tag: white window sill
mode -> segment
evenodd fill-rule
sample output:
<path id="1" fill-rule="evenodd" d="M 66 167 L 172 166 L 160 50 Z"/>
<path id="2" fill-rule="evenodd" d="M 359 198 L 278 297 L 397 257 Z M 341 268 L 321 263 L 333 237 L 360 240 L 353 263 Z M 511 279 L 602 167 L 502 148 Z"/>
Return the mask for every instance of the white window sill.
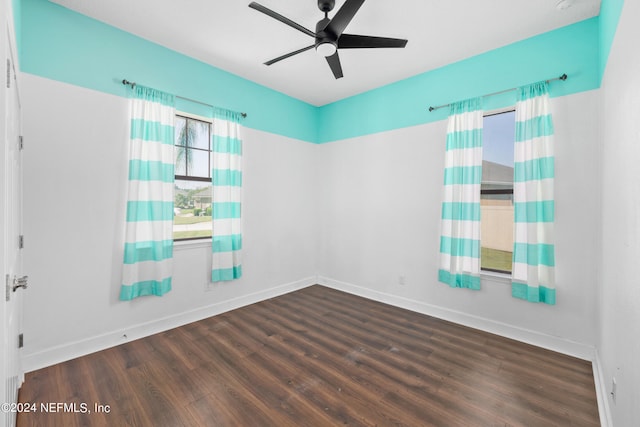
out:
<path id="1" fill-rule="evenodd" d="M 174 241 L 174 250 L 184 250 L 202 248 L 210 248 L 212 243 L 211 237 L 207 239 L 190 240 L 180 241 Z"/>
<path id="2" fill-rule="evenodd" d="M 481 276 L 481 280 L 495 283 L 508 285 L 511 284 L 512 278 L 511 274 L 488 271 L 482 270 L 480 276 Z"/>

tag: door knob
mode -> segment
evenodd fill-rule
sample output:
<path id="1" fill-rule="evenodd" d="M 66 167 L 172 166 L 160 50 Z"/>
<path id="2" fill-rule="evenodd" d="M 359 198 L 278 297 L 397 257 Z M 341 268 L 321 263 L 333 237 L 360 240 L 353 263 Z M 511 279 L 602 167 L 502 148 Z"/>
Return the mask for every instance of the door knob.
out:
<path id="1" fill-rule="evenodd" d="M 27 289 L 28 285 L 27 286 L 28 276 L 24 276 L 20 277 L 14 276 L 12 291 L 15 292 L 18 288 L 22 288 Z"/>

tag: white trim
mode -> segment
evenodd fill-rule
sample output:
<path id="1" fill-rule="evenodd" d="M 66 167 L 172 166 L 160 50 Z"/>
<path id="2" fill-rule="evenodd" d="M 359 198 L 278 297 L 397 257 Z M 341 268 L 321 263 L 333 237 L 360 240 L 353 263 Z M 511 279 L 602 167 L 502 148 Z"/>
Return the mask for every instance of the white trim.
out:
<path id="1" fill-rule="evenodd" d="M 509 273 L 501 273 L 488 270 L 481 270 L 480 275 L 482 281 L 486 281 L 502 285 L 511 285 L 512 281 L 512 275 Z"/>
<path id="2" fill-rule="evenodd" d="M 613 425 L 609 401 L 609 392 L 607 391 L 606 382 L 604 378 L 604 373 L 600 360 L 599 353 L 596 348 L 593 361 L 592 363 L 597 401 L 600 420 L 602 427 L 612 427 Z"/>
<path id="3" fill-rule="evenodd" d="M 22 361 L 24 372 L 29 372 L 122 344 L 128 341 L 134 340 L 158 333 L 242 307 L 304 288 L 317 283 L 317 277 L 313 276 L 296 281 L 277 286 L 257 292 L 236 297 L 228 300 L 136 325 L 123 329 L 116 330 L 97 336 L 49 348 L 32 354 L 24 355 Z"/>
<path id="4" fill-rule="evenodd" d="M 178 240 L 174 240 L 174 251 L 180 251 L 192 249 L 203 248 L 210 248 L 212 245 L 212 238 L 208 238 L 200 239 Z"/>
<path id="5" fill-rule="evenodd" d="M 585 360 L 592 361 L 595 355 L 595 348 L 589 345 L 561 338 L 522 328 L 438 306 L 373 290 L 352 284 L 335 280 L 321 276 L 318 276 L 318 284 L 377 301 L 449 321 L 462 325 L 533 345 Z"/>
<path id="6" fill-rule="evenodd" d="M 209 117 L 202 116 L 195 114 L 186 112 L 179 110 L 175 109 L 175 115 L 184 117 L 209 123 L 209 124 L 213 124 L 213 118 Z"/>

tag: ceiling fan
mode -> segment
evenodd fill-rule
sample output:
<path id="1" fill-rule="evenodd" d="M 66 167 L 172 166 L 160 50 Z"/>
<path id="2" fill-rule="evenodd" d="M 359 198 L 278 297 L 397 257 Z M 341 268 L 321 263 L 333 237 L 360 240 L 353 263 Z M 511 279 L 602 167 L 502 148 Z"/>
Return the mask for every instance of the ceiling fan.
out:
<path id="1" fill-rule="evenodd" d="M 400 39 L 360 35 L 344 34 L 344 30 L 353 18 L 365 0 L 346 0 L 342 7 L 336 12 L 333 18 L 329 19 L 328 14 L 335 6 L 335 0 L 318 0 L 318 7 L 325 14 L 324 18 L 317 22 L 315 33 L 306 28 L 268 8 L 255 2 L 250 2 L 249 7 L 261 12 L 295 29 L 315 38 L 315 43 L 311 45 L 275 58 L 264 63 L 266 65 L 271 65 L 282 60 L 314 48 L 320 55 L 324 56 L 336 79 L 343 77 L 343 73 L 337 49 L 383 48 L 404 48 L 407 43 L 407 39 Z"/>

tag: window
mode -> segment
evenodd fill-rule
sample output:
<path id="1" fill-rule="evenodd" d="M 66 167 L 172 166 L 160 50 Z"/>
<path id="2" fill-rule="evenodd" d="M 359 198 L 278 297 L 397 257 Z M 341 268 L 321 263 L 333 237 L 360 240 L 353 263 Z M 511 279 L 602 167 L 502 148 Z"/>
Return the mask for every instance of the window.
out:
<path id="1" fill-rule="evenodd" d="M 483 122 L 483 155 L 481 193 L 481 269 L 483 270 L 510 274 L 512 269 L 514 215 L 513 192 L 514 162 L 515 110 L 485 116 Z"/>
<path id="2" fill-rule="evenodd" d="M 184 240 L 210 238 L 212 234 L 212 221 L 211 212 L 212 198 L 211 175 L 211 122 L 182 115 L 176 115 L 175 132 L 175 175 L 174 198 L 174 221 L 173 234 L 174 240 Z"/>

